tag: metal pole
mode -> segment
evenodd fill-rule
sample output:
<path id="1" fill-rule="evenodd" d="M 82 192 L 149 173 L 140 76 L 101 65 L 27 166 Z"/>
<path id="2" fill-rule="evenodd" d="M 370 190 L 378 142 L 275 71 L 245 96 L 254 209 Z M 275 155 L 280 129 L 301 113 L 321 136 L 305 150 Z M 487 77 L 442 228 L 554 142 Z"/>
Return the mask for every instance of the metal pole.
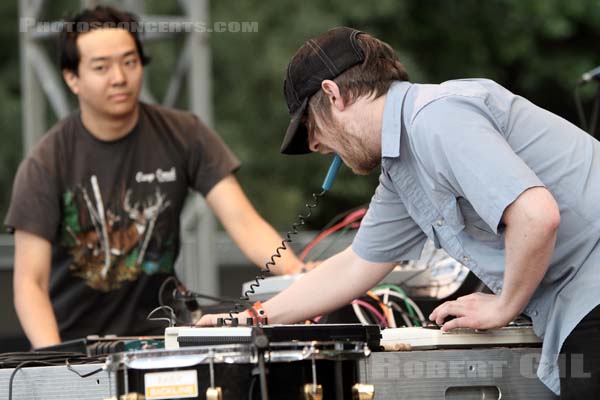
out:
<path id="1" fill-rule="evenodd" d="M 209 127 L 213 126 L 211 82 L 211 58 L 208 34 L 204 32 L 191 31 L 189 39 L 191 43 L 189 77 L 191 93 L 191 110 L 201 118 Z M 192 202 L 192 206 L 197 208 L 199 223 L 197 234 L 197 260 L 193 269 L 187 271 L 192 281 L 198 285 L 197 290 L 203 293 L 212 294 L 218 294 L 218 268 L 215 247 L 215 219 L 204 201 L 198 195 L 198 200 Z M 191 21 L 198 22 L 204 22 L 209 21 L 209 0 L 188 0 L 186 8 Z"/>
<path id="2" fill-rule="evenodd" d="M 22 115 L 23 143 L 24 156 L 35 146 L 35 144 L 45 131 L 46 109 L 45 99 L 43 93 L 40 83 L 35 73 L 34 67 L 31 62 L 32 56 L 32 44 L 30 24 L 24 23 L 25 19 L 36 22 L 40 9 L 43 4 L 43 0 L 20 0 L 19 5 L 21 22 L 20 45 L 21 50 L 20 55 L 22 101 L 21 99 Z"/>

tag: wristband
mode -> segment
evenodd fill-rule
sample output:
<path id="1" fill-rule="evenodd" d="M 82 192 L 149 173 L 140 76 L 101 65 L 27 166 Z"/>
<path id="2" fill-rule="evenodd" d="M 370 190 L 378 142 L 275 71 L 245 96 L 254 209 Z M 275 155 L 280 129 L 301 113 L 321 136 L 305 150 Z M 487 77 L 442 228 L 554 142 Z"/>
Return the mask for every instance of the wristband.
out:
<path id="1" fill-rule="evenodd" d="M 259 301 L 258 301 L 253 304 L 252 309 L 254 311 L 249 311 L 250 316 L 252 319 L 252 323 L 255 324 L 267 324 L 268 318 L 266 312 L 263 307 L 261 302 Z"/>

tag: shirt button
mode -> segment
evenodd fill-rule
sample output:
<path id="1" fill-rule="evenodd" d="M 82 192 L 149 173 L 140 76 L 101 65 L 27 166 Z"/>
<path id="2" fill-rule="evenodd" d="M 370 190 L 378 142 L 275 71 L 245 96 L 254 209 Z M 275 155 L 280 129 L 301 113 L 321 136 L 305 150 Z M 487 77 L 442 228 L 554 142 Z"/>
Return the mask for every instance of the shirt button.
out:
<path id="1" fill-rule="evenodd" d="M 443 226 L 445 222 L 444 219 L 439 219 L 436 221 L 436 225 L 439 226 Z"/>
<path id="2" fill-rule="evenodd" d="M 537 317 L 539 313 L 538 310 L 534 310 L 532 314 L 534 316 L 532 317 Z"/>

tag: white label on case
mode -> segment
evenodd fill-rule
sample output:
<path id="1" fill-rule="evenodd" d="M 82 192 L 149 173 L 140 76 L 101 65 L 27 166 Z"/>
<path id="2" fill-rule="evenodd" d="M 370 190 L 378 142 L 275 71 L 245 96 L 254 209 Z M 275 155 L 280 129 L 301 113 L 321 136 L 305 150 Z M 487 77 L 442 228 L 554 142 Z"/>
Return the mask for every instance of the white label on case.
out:
<path id="1" fill-rule="evenodd" d="M 145 399 L 157 399 L 195 398 L 198 396 L 198 382 L 196 370 L 185 370 L 179 371 L 148 373 L 144 374 L 145 386 Z"/>

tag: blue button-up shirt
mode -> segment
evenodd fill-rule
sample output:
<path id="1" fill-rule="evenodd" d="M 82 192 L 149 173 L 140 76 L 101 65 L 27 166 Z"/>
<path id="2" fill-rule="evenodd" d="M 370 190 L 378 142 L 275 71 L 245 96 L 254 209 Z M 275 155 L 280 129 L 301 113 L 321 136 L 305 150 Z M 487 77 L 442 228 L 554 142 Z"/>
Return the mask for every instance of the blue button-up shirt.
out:
<path id="1" fill-rule="evenodd" d="M 600 142 L 567 121 L 514 94 L 492 81 L 480 79 L 448 81 L 439 85 L 426 85 L 395 82 L 389 90 L 384 109 L 382 133 L 382 167 L 380 182 L 352 246 L 359 256 L 369 261 L 382 262 L 398 261 L 418 258 L 427 238 L 465 265 L 496 293 L 502 290 L 505 266 L 505 232 L 501 219 L 504 211 L 521 193 L 531 187 L 544 186 L 550 191 L 559 205 L 561 216 L 556 245 L 548 271 L 524 311 L 532 319 L 535 333 L 544 339 L 538 376 L 555 394 L 560 392 L 557 359 L 563 342 L 580 320 L 600 302 L 600 149 Z"/>

